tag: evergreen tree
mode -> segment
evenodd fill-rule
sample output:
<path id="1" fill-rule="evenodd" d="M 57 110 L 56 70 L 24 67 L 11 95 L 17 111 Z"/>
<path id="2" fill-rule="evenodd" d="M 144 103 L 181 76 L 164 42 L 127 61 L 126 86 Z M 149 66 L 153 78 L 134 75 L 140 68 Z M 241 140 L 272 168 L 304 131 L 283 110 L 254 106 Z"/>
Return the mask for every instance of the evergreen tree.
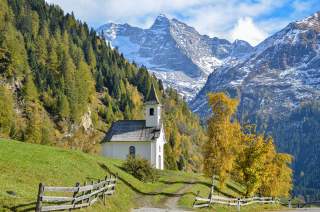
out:
<path id="1" fill-rule="evenodd" d="M 68 119 L 70 116 L 70 108 L 69 103 L 67 98 L 63 93 L 60 97 L 59 102 L 59 114 L 62 119 Z"/>
<path id="2" fill-rule="evenodd" d="M 11 55 L 9 51 L 7 49 L 3 48 L 0 47 L 0 74 L 7 73 L 9 73 L 10 76 L 13 71 L 14 70 L 9 70 L 9 68 L 12 62 Z"/>
<path id="3" fill-rule="evenodd" d="M 27 107 L 26 112 L 28 120 L 27 127 L 25 134 L 25 141 L 27 141 L 29 143 L 33 143 L 40 144 L 42 140 L 42 121 L 41 112 L 40 108 L 38 104 L 34 102 L 30 102 Z"/>
<path id="4" fill-rule="evenodd" d="M 14 101 L 11 93 L 9 89 L 5 87 L 0 85 L 0 132 L 0 137 L 9 137 L 13 127 L 14 123 L 15 116 L 14 107 Z"/>

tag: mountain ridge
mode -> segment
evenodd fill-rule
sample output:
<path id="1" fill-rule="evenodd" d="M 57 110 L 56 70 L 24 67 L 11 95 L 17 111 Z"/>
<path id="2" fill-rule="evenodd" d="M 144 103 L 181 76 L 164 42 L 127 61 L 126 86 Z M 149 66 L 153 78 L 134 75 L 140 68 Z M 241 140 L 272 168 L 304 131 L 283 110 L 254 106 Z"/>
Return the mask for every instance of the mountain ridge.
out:
<path id="1" fill-rule="evenodd" d="M 151 27 L 147 29 L 143 29 L 125 24 L 119 24 L 109 23 L 101 26 L 97 30 L 100 34 L 114 46 L 117 46 L 122 53 L 129 59 L 136 62 L 140 65 L 144 65 L 153 72 L 156 76 L 164 81 L 165 86 L 171 86 L 177 89 L 187 100 L 191 100 L 204 84 L 209 74 L 219 67 L 227 63 L 236 63 L 243 58 L 246 53 L 252 51 L 252 46 L 248 43 L 244 41 L 236 41 L 232 43 L 224 39 L 220 39 L 216 37 L 211 38 L 206 35 L 202 35 L 196 31 L 196 29 L 176 19 L 169 19 L 164 15 L 159 15 L 155 20 Z"/>

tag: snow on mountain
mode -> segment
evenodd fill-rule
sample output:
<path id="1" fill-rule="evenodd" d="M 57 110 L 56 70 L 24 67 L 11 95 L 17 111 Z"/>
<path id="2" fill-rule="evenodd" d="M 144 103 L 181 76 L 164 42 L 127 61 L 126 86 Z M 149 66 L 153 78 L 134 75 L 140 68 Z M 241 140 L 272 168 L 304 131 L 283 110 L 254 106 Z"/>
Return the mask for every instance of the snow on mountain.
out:
<path id="1" fill-rule="evenodd" d="M 279 117 L 286 115 L 288 111 L 292 111 L 301 106 L 301 103 L 313 100 L 320 99 L 320 17 L 318 13 L 301 21 L 291 23 L 282 30 L 273 35 L 254 48 L 251 55 L 244 62 L 231 66 L 225 66 L 220 68 L 210 75 L 206 84 L 196 97 L 191 103 L 193 110 L 205 117 L 210 111 L 206 102 L 206 98 L 207 92 L 214 91 L 227 91 L 233 96 L 237 96 L 241 99 L 240 106 L 240 110 L 248 116 Z"/>
<path id="2" fill-rule="evenodd" d="M 112 23 L 106 24 L 96 30 L 109 41 L 114 47 L 118 47 L 119 51 L 123 53 L 126 58 L 140 65 L 144 65 L 158 77 L 163 80 L 165 86 L 171 86 L 177 89 L 187 100 L 191 100 L 204 85 L 209 74 L 219 67 L 227 64 L 236 64 L 243 60 L 252 48 L 246 41 L 235 41 L 233 44 L 226 40 L 217 38 L 211 38 L 205 35 L 200 35 L 195 29 L 176 19 L 169 19 L 164 15 L 159 15 L 153 24 L 149 29 L 143 29 L 125 24 L 116 24 Z"/>

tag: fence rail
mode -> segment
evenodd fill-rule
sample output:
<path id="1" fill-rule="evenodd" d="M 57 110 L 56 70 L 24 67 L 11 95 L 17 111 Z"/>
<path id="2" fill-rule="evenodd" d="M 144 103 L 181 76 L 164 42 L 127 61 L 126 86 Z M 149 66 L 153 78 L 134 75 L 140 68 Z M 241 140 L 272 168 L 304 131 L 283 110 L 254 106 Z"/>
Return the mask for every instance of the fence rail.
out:
<path id="1" fill-rule="evenodd" d="M 75 187 L 60 187 L 46 186 L 40 182 L 38 193 L 36 208 L 36 212 L 49 211 L 64 210 L 68 210 L 81 208 L 90 206 L 96 202 L 101 199 L 105 205 L 105 200 L 107 195 L 112 195 L 115 191 L 116 184 L 118 179 L 117 175 L 110 175 L 109 177 L 107 176 L 102 180 L 98 180 L 98 182 L 93 182 L 93 181 L 89 184 L 85 183 L 82 187 L 80 183 L 76 183 Z M 47 195 L 48 192 L 59 193 L 64 193 L 63 196 L 59 196 Z"/>
<path id="2" fill-rule="evenodd" d="M 205 198 L 199 197 L 199 191 L 197 195 L 193 204 L 194 209 L 195 208 L 208 207 L 212 204 L 221 204 L 231 206 L 236 206 L 238 211 L 240 211 L 241 206 L 245 206 L 256 203 L 267 204 L 274 204 L 278 202 L 278 199 L 276 199 L 272 197 L 261 197 L 241 198 L 231 198 L 220 196 L 213 195 L 209 198 Z"/>

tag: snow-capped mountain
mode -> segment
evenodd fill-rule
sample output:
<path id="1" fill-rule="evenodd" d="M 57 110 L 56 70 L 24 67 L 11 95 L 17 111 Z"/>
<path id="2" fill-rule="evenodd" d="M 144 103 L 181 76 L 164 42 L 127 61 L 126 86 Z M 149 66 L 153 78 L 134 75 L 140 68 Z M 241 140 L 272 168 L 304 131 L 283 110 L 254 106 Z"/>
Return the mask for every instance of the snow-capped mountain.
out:
<path id="1" fill-rule="evenodd" d="M 240 100 L 238 115 L 242 122 L 256 124 L 259 131 L 273 136 L 279 151 L 289 153 L 295 157 L 293 165 L 295 186 L 294 190 L 295 194 L 311 195 L 320 194 L 320 178 L 319 169 L 320 159 L 319 155 L 320 149 L 320 56 L 320 12 L 308 18 L 290 24 L 255 47 L 252 54 L 247 60 L 232 67 L 223 67 L 218 69 L 209 76 L 206 84 L 196 97 L 190 104 L 193 110 L 203 117 L 208 117 L 210 111 L 207 102 L 207 93 L 214 91 L 226 91 L 232 96 L 237 96 Z"/>
<path id="2" fill-rule="evenodd" d="M 234 66 L 225 66 L 217 70 L 210 75 L 206 84 L 191 104 L 193 110 L 203 115 L 207 115 L 209 111 L 206 101 L 206 94 L 210 91 L 228 91 L 231 95 L 241 97 L 240 107 L 246 108 L 247 112 L 265 116 L 272 115 L 278 116 L 282 112 L 296 109 L 303 102 L 320 98 L 320 13 L 317 13 L 312 16 L 301 21 L 291 23 L 282 30 L 276 33 L 255 47 L 250 57 L 245 61 Z"/>
<path id="3" fill-rule="evenodd" d="M 143 29 L 125 24 L 119 24 L 109 23 L 98 28 L 97 31 L 109 41 L 114 47 L 118 47 L 119 51 L 123 53 L 125 57 L 141 65 L 145 65 L 150 71 L 154 72 L 157 77 L 163 80 L 165 86 L 171 86 L 177 89 L 187 100 L 191 100 L 204 85 L 209 74 L 219 67 L 227 63 L 236 64 L 244 59 L 248 53 L 253 49 L 247 42 L 238 40 L 233 43 L 223 39 L 215 38 L 211 38 L 205 35 L 201 35 L 193 28 L 175 19 L 169 19 L 164 15 L 159 15 L 153 24 L 149 29 Z"/>

